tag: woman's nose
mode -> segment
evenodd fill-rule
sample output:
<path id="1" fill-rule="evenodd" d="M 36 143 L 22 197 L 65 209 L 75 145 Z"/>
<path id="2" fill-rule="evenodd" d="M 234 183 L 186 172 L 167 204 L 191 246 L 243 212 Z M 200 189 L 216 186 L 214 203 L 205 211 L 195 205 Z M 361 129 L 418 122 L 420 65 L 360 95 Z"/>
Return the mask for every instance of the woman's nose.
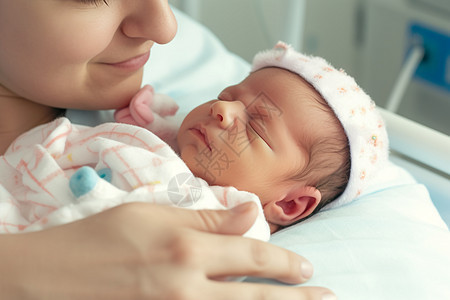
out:
<path id="1" fill-rule="evenodd" d="M 165 44 L 171 41 L 175 36 L 177 29 L 177 22 L 169 5 L 167 0 L 153 0 L 129 1 L 127 0 L 125 5 L 128 5 L 129 13 L 122 23 L 122 32 L 127 36 L 133 38 L 140 38 L 153 41 L 159 44 Z"/>
<path id="2" fill-rule="evenodd" d="M 210 112 L 211 116 L 219 122 L 220 126 L 224 129 L 228 128 L 230 125 L 234 124 L 237 119 L 241 122 L 246 122 L 245 105 L 240 101 L 224 101 L 218 100 L 212 104 Z"/>

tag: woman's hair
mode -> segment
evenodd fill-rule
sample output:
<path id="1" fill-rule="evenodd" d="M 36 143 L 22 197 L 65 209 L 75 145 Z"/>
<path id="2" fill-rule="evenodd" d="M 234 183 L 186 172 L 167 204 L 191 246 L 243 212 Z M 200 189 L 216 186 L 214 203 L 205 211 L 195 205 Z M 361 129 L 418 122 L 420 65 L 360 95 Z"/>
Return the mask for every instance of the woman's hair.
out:
<path id="1" fill-rule="evenodd" d="M 343 193 L 349 180 L 351 163 L 350 154 L 350 148 L 348 140 L 344 130 L 340 122 L 330 107 L 318 92 L 310 93 L 314 100 L 313 108 L 319 109 L 324 116 L 320 121 L 322 126 L 326 127 L 326 134 L 315 134 L 313 126 L 308 132 L 307 142 L 303 145 L 309 158 L 305 167 L 289 179 L 292 181 L 301 182 L 306 185 L 314 187 L 320 191 L 322 198 L 319 204 L 311 215 L 315 214 L 322 208 L 334 200 Z"/>

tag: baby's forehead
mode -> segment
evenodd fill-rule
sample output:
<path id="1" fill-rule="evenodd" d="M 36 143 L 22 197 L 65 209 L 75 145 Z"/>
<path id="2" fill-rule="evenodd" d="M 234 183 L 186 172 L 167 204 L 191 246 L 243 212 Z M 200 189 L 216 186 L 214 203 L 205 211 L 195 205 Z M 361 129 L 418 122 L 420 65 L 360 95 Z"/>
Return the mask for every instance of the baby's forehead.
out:
<path id="1" fill-rule="evenodd" d="M 245 84 L 249 81 L 258 81 L 264 84 L 272 83 L 273 84 L 281 84 L 286 87 L 291 86 L 289 87 L 295 88 L 304 89 L 320 96 L 320 95 L 317 91 L 311 84 L 298 74 L 294 73 L 289 70 L 277 67 L 267 67 L 251 72 L 240 84 Z"/>
<path id="2" fill-rule="evenodd" d="M 297 121 L 301 125 L 303 120 L 308 119 L 310 124 L 320 122 L 329 118 L 334 114 L 331 108 L 315 88 L 299 75 L 288 70 L 275 67 L 263 68 L 252 73 L 244 80 L 243 84 L 247 84 L 261 87 L 261 91 L 267 92 L 267 97 L 266 101 L 270 101 L 281 110 L 280 117 L 291 120 L 293 124 Z"/>
<path id="3" fill-rule="evenodd" d="M 301 76 L 286 69 L 275 67 L 266 67 L 250 73 L 249 76 L 241 83 L 243 84 L 255 82 L 259 84 L 262 88 L 267 88 L 270 86 L 280 86 L 280 92 L 284 89 L 288 89 L 293 92 L 292 95 L 298 95 L 298 99 L 302 99 L 309 96 L 310 100 L 318 101 L 322 104 L 328 106 L 327 102 L 323 98 L 319 92 L 307 81 Z M 291 104 L 297 104 L 293 100 Z"/>

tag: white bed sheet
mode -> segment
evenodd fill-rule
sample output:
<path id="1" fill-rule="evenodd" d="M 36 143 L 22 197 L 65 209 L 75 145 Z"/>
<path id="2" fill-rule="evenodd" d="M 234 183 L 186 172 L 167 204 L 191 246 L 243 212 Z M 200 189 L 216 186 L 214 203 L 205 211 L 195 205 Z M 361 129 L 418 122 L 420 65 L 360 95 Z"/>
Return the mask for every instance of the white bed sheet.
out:
<path id="1" fill-rule="evenodd" d="M 372 189 L 348 205 L 324 211 L 301 223 L 283 230 L 273 235 L 270 242 L 292 250 L 304 256 L 314 264 L 315 272 L 313 278 L 308 284 L 328 287 L 334 290 L 340 299 L 350 300 L 373 299 L 450 299 L 450 233 L 434 206 L 424 185 L 417 183 L 408 172 L 392 163 L 372 185 Z M 187 112 L 195 105 L 215 97 L 223 87 L 239 81 L 247 75 L 249 67 L 245 61 L 229 53 L 209 31 L 178 12 L 175 13 L 179 22 L 179 33 L 173 42 L 168 45 L 154 47 L 151 63 L 147 66 L 144 82 L 153 84 L 157 91 L 171 95 L 179 102 L 182 112 Z M 248 281 L 268 281 L 261 279 L 249 278 Z M 94 119 L 83 113 L 84 118 Z"/>
<path id="2" fill-rule="evenodd" d="M 340 299 L 450 299 L 450 271 L 450 233 L 432 203 L 427 190 L 422 184 L 418 184 L 405 170 L 395 165 L 391 164 L 372 187 L 372 191 L 360 197 L 348 205 L 322 212 L 306 221 L 272 236 L 271 242 L 278 245 L 292 250 L 305 256 L 314 264 L 316 272 L 310 284 L 327 286 L 335 291 Z"/>

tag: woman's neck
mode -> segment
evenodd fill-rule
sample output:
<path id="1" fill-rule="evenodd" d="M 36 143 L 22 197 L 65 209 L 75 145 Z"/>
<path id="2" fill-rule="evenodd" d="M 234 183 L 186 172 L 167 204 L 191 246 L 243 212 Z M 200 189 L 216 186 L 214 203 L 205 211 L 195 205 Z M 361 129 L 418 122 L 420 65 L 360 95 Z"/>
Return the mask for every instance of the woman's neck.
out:
<path id="1" fill-rule="evenodd" d="M 0 155 L 3 155 L 6 150 L 13 141 L 21 134 L 37 126 L 48 122 L 54 119 L 57 115 L 57 111 L 53 108 L 36 103 L 16 95 L 1 85 L 0 86 Z"/>

